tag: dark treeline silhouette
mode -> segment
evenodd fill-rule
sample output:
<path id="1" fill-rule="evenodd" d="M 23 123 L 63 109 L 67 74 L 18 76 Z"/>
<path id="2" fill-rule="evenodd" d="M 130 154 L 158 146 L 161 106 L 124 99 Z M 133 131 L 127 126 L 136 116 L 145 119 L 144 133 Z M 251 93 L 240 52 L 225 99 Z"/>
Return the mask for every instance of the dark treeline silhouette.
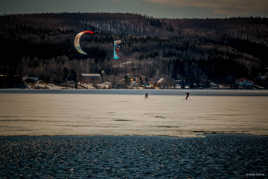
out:
<path id="1" fill-rule="evenodd" d="M 106 80 L 115 81 L 128 75 L 146 77 L 147 81 L 163 77 L 171 81 L 182 80 L 190 84 L 205 84 L 211 81 L 226 84 L 234 84 L 235 80 L 241 78 L 246 78 L 253 81 L 262 86 L 268 87 L 267 79 L 259 77 L 267 74 L 268 60 L 268 18 L 252 18 L 202 19 L 158 19 L 146 16 L 131 14 L 111 13 L 71 13 L 51 14 L 41 14 L 13 15 L 0 16 L 0 35 L 1 47 L 0 74 L 11 77 L 36 76 L 45 81 L 51 81 L 59 83 L 74 79 L 74 74 L 87 73 L 97 73 L 101 70 L 105 71 Z M 73 46 L 74 36 L 82 30 L 93 30 L 95 35 L 85 35 L 81 40 L 81 46 L 88 54 L 87 56 L 78 54 Z M 112 50 L 113 40 L 122 39 L 121 52 L 121 59 L 117 61 L 112 60 Z M 0 79 L 0 87 L 13 87 L 12 82 L 7 83 Z"/>

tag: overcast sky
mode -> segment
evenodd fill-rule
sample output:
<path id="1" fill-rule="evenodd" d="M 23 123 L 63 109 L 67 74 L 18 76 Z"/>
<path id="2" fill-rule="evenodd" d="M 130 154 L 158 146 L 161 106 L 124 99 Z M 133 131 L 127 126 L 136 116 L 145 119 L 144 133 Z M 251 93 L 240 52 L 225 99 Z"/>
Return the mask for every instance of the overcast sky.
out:
<path id="1" fill-rule="evenodd" d="M 157 17 L 180 18 L 206 18 L 225 17 L 242 16 L 240 17 L 249 16 L 263 16 L 268 17 L 268 0 L 0 0 L 0 13 L 3 14 L 31 13 L 50 12 L 124 12 L 135 13 Z"/>

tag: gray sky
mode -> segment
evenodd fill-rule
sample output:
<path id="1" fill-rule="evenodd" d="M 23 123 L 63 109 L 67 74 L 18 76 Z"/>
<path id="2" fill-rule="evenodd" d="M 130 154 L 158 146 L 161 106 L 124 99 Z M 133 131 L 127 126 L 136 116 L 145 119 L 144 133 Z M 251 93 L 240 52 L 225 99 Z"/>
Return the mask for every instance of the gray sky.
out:
<path id="1" fill-rule="evenodd" d="M 0 0 L 0 13 L 3 14 L 29 13 L 52 12 L 124 12 L 135 13 L 158 17 L 181 18 L 207 18 L 242 16 L 240 17 L 249 16 L 263 16 L 268 17 L 268 0 Z"/>

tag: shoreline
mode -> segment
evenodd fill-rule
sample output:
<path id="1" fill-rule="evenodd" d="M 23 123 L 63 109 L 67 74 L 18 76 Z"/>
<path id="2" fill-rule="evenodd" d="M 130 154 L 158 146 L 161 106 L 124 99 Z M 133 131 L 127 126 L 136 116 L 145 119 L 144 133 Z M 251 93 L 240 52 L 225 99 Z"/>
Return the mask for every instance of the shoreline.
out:
<path id="1" fill-rule="evenodd" d="M 149 95 L 185 95 L 186 92 L 190 92 L 191 97 L 192 96 L 268 96 L 268 89 L 209 89 L 155 89 L 73 89 L 30 89 L 12 88 L 9 88 L 5 89 L 0 89 L 0 94 L 109 94 L 132 95 L 144 95 L 145 93 L 149 93 Z"/>
<path id="2" fill-rule="evenodd" d="M 6 135 L 0 134 L 0 138 L 17 137 L 154 137 L 166 138 L 183 139 L 196 139 L 209 137 L 214 136 L 232 136 L 257 137 L 267 137 L 268 139 L 268 134 L 264 134 L 246 133 L 239 133 L 225 132 L 227 133 L 221 132 L 204 132 L 203 134 L 191 135 L 177 135 L 179 136 L 173 135 L 156 135 L 136 134 L 50 134 L 52 135 L 44 134 L 37 135 L 33 134 L 21 134 L 23 135 L 16 134 Z"/>
<path id="3" fill-rule="evenodd" d="M 243 136 L 268 137 L 268 133 L 260 133 L 240 132 L 232 132 L 212 131 L 192 131 L 187 133 L 179 135 L 175 135 L 155 134 L 143 134 L 145 133 L 137 134 L 129 134 L 121 133 L 123 134 L 117 133 L 118 134 L 106 133 L 103 134 L 99 133 L 94 134 L 96 133 L 89 134 L 85 133 L 85 134 L 80 133 L 76 134 L 71 133 L 55 134 L 56 133 L 50 134 L 17 134 L 19 133 L 13 134 L 0 134 L 0 138 L 3 137 L 94 137 L 98 136 L 105 137 L 162 137 L 180 139 L 201 138 L 205 138 L 211 136 Z"/>

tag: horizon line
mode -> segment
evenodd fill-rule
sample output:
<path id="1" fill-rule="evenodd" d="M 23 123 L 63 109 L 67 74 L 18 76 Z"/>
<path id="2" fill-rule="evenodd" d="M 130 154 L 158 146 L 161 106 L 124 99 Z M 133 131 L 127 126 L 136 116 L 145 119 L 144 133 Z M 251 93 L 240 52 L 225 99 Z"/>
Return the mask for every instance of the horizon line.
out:
<path id="1" fill-rule="evenodd" d="M 242 19 L 255 18 L 268 19 L 268 16 L 235 16 L 217 17 L 160 17 L 144 14 L 140 13 L 126 12 L 96 12 L 78 12 L 72 11 L 74 12 L 61 11 L 63 12 L 33 12 L 15 13 L 1 13 L 0 11 L 0 16 L 10 16 L 29 15 L 36 15 L 55 14 L 59 14 L 57 15 L 64 14 L 120 14 L 124 15 L 126 14 L 140 16 L 152 18 L 159 19 L 169 19 L 173 20 L 180 19 L 240 19 L 238 18 Z"/>

